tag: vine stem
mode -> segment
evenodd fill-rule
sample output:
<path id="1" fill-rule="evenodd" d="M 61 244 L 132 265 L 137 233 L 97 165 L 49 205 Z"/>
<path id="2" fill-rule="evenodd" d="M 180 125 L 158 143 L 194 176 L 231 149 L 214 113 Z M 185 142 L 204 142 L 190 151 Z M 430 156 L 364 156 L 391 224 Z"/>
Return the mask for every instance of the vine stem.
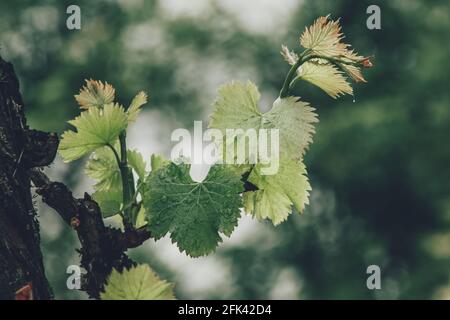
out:
<path id="1" fill-rule="evenodd" d="M 121 178 L 123 190 L 122 192 L 123 194 L 123 199 L 125 199 L 125 190 L 127 190 L 124 186 L 123 181 L 124 181 L 121 168 L 121 158 L 115 148 L 115 147 L 108 143 L 107 146 L 108 147 L 110 148 L 113 153 L 121 173 Z M 124 213 L 125 212 L 119 212 L 120 216 L 121 216 L 124 223 L 125 228 L 128 230 L 132 228 L 132 224 Z"/>
<path id="2" fill-rule="evenodd" d="M 130 206 L 130 202 L 131 202 L 134 196 L 135 191 L 134 184 L 134 179 L 131 171 L 128 165 L 127 155 L 126 136 L 126 132 L 124 131 L 119 135 L 120 149 L 120 156 L 119 167 L 121 175 L 122 184 L 123 192 L 124 214 L 124 223 L 127 229 L 132 229 L 135 221 L 135 215 L 133 212 L 133 206 Z"/>
<path id="3" fill-rule="evenodd" d="M 131 203 L 131 201 L 135 202 L 135 195 L 134 178 L 130 169 L 128 165 L 127 153 L 126 138 L 126 132 L 124 131 L 119 135 L 120 151 L 120 156 L 115 147 L 110 144 L 106 144 L 112 151 L 117 162 L 120 171 L 121 177 L 122 187 L 123 205 L 124 203 L 123 212 L 121 215 L 124 221 L 124 225 L 127 230 L 132 230 L 135 220 L 134 206 Z"/>

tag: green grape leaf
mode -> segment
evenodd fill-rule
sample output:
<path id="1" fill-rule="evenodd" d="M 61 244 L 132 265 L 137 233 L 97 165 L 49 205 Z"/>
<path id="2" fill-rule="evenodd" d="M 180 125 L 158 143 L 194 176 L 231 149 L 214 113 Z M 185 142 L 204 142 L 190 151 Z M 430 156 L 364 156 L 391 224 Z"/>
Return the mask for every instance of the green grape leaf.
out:
<path id="1" fill-rule="evenodd" d="M 82 113 L 73 120 L 68 122 L 75 127 L 76 131 L 69 130 L 63 133 L 59 147 L 59 151 L 65 162 L 69 162 L 75 160 L 92 151 L 100 147 L 114 144 L 121 132 L 127 128 L 127 116 L 123 108 L 117 104 L 106 104 L 103 109 L 97 108 L 90 108 Z"/>
<path id="2" fill-rule="evenodd" d="M 272 175 L 261 175 L 262 164 L 256 165 L 248 177 L 248 181 L 257 186 L 258 190 L 254 191 L 245 192 L 243 196 L 244 200 L 244 207 L 246 212 L 255 216 L 258 220 L 267 219 L 271 220 L 274 226 L 286 220 L 292 210 L 292 204 L 300 213 L 304 210 L 305 205 L 309 203 L 308 199 L 311 188 L 306 175 L 306 168 L 302 162 L 294 160 L 281 160 L 278 174 Z"/>
<path id="3" fill-rule="evenodd" d="M 172 241 L 177 243 L 180 250 L 193 257 L 205 255 L 213 251 L 222 240 L 219 231 L 229 237 L 235 227 L 240 216 L 240 208 L 243 204 L 239 193 L 243 191 L 243 184 L 238 177 L 224 166 L 218 165 L 212 166 L 206 178 L 201 182 L 194 182 L 189 175 L 190 166 L 184 163 L 178 164 L 170 163 L 148 176 L 144 187 L 143 202 L 147 212 L 148 227 L 154 238 L 158 239 L 170 232 Z"/>
<path id="4" fill-rule="evenodd" d="M 102 216 L 105 218 L 112 216 L 119 213 L 121 209 L 122 201 L 123 203 L 123 198 L 121 189 L 111 189 L 107 191 L 97 191 L 92 194 L 93 199 L 97 202 L 101 210 Z"/>
<path id="5" fill-rule="evenodd" d="M 81 89 L 79 94 L 74 96 L 76 100 L 82 109 L 88 109 L 92 107 L 98 107 L 100 108 L 107 104 L 114 102 L 115 93 L 115 89 L 109 84 L 107 82 L 103 83 L 101 81 L 97 81 L 90 79 L 92 80 L 86 80 L 86 85 Z"/>
<path id="6" fill-rule="evenodd" d="M 127 150 L 127 156 L 128 164 L 134 169 L 138 176 L 141 181 L 145 180 L 146 172 L 146 163 L 144 160 L 142 154 L 135 150 Z"/>
<path id="7" fill-rule="evenodd" d="M 308 103 L 300 101 L 297 97 L 290 96 L 283 99 L 278 99 L 274 102 L 273 107 L 269 112 L 263 114 L 262 127 L 266 129 L 279 129 L 280 141 L 280 156 L 289 159 L 298 159 L 303 156 L 310 143 L 312 143 L 312 137 L 315 132 L 314 123 L 318 122 L 317 116 L 312 107 Z"/>
<path id="8" fill-rule="evenodd" d="M 134 97 L 128 109 L 127 108 L 128 121 L 130 122 L 134 122 L 137 118 L 140 112 L 141 108 L 141 106 L 147 103 L 147 98 L 148 98 L 147 94 L 143 91 L 141 91 Z"/>
<path id="9" fill-rule="evenodd" d="M 221 86 L 219 89 L 219 95 L 214 104 L 215 109 L 210 119 L 209 127 L 219 129 L 224 132 L 226 129 L 239 128 L 243 129 L 254 128 L 259 128 L 262 114 L 259 110 L 258 105 L 260 98 L 260 94 L 255 84 L 249 81 L 245 84 L 239 81 L 233 81 Z"/>
<path id="10" fill-rule="evenodd" d="M 108 278 L 103 292 L 101 292 L 100 297 L 103 300 L 171 300 L 175 299 L 173 291 L 174 285 L 165 281 L 160 279 L 148 265 L 144 264 L 140 264 L 130 269 L 125 269 L 120 273 L 114 268 Z"/>
<path id="11" fill-rule="evenodd" d="M 260 94 L 256 86 L 250 82 L 244 84 L 238 81 L 234 81 L 224 85 L 219 90 L 219 96 L 214 104 L 215 110 L 211 117 L 209 127 L 219 129 L 225 135 L 227 129 L 279 129 L 280 156 L 289 159 L 298 159 L 302 157 L 308 146 L 312 141 L 312 136 L 315 132 L 314 125 L 318 120 L 313 108 L 308 103 L 300 101 L 297 97 L 288 97 L 281 99 L 277 99 L 274 103 L 272 109 L 264 113 L 259 112 L 258 105 Z M 245 139 L 244 134 L 236 138 L 239 139 Z"/>

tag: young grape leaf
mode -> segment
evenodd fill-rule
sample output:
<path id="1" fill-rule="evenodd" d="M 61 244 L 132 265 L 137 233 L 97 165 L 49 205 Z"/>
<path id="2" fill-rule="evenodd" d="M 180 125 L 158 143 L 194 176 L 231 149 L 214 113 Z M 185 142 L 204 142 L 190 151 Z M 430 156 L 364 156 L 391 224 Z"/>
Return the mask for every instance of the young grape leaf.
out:
<path id="1" fill-rule="evenodd" d="M 85 172 L 88 176 L 96 181 L 94 185 L 94 190 L 96 190 L 92 195 L 93 199 L 97 202 L 100 207 L 103 217 L 108 217 L 118 213 L 120 211 L 123 200 L 122 191 L 122 185 L 120 171 L 113 153 L 109 147 L 105 147 L 95 150 L 87 162 L 85 168 Z"/>
<path id="2" fill-rule="evenodd" d="M 338 66 L 347 73 L 348 76 L 352 78 L 355 82 L 367 82 L 363 76 L 359 67 L 350 64 L 338 63 L 337 64 Z"/>
<path id="3" fill-rule="evenodd" d="M 302 79 L 311 83 L 315 85 L 323 90 L 330 96 L 335 99 L 340 95 L 347 94 L 353 95 L 353 90 L 343 73 L 334 66 L 330 64 L 326 63 L 320 63 L 316 61 L 311 60 L 304 63 L 298 70 L 298 78 Z"/>
<path id="4" fill-rule="evenodd" d="M 146 212 L 144 207 L 142 206 L 141 206 L 136 218 L 135 227 L 136 229 L 145 226 L 147 223 Z"/>
<path id="5" fill-rule="evenodd" d="M 96 150 L 91 156 L 86 164 L 85 171 L 87 175 L 96 181 L 94 188 L 97 191 L 107 191 L 113 189 L 120 189 L 121 191 L 122 186 L 120 170 L 113 152 L 109 147 L 104 147 Z M 145 169 L 146 165 L 141 154 L 135 150 L 127 150 L 127 157 L 129 166 L 134 169 L 138 175 L 139 179 L 144 180 L 146 173 Z M 116 153 L 119 153 L 118 144 L 115 144 Z"/>
<path id="6" fill-rule="evenodd" d="M 96 181 L 94 185 L 94 190 L 97 190 L 92 195 L 95 201 L 99 204 L 103 216 L 107 217 L 118 213 L 121 208 L 123 202 L 121 173 L 117 161 L 112 151 L 109 147 L 104 147 L 96 150 L 91 156 L 86 164 L 85 171 L 87 175 Z M 142 182 L 145 178 L 145 162 L 141 154 L 134 150 L 128 150 L 127 153 L 128 163 L 137 173 Z M 118 145 L 116 142 L 115 148 L 118 153 Z"/>
<path id="7" fill-rule="evenodd" d="M 141 106 L 147 103 L 147 94 L 143 91 L 141 91 L 134 97 L 128 109 L 127 108 L 128 120 L 130 122 L 134 122 L 137 118 L 140 112 L 141 108 Z"/>
<path id="8" fill-rule="evenodd" d="M 79 94 L 74 96 L 76 100 L 82 109 L 88 109 L 92 107 L 102 107 L 107 104 L 114 102 L 115 90 L 108 82 L 102 83 L 101 81 L 97 81 L 90 79 L 92 80 L 86 80 L 86 85 L 81 89 Z"/>
<path id="9" fill-rule="evenodd" d="M 359 66 L 371 67 L 372 65 L 368 57 L 364 57 L 359 55 L 352 49 L 350 45 L 342 42 L 341 41 L 344 37 L 341 31 L 341 27 L 339 24 L 339 20 L 332 21 L 328 16 L 318 18 L 309 28 L 307 27 L 300 38 L 300 42 L 303 47 L 309 49 L 314 54 L 324 56 L 330 58 L 337 58 L 344 62 L 337 63 L 338 66 L 357 82 L 366 82 L 362 75 L 361 70 Z M 282 53 L 286 60 L 286 52 L 284 49 Z"/>
<path id="10" fill-rule="evenodd" d="M 153 172 L 164 166 L 169 164 L 171 162 L 167 160 L 162 156 L 154 154 L 152 154 L 151 159 L 151 171 Z"/>
<path id="11" fill-rule="evenodd" d="M 158 239 L 171 232 L 172 242 L 176 242 L 180 250 L 193 257 L 205 255 L 213 251 L 222 240 L 219 231 L 229 237 L 235 227 L 240 216 L 240 208 L 243 202 L 239 193 L 243 191 L 243 185 L 239 178 L 224 166 L 216 165 L 212 166 L 206 178 L 201 182 L 194 182 L 189 175 L 190 166 L 184 163 L 178 164 L 171 163 L 160 168 L 148 176 L 144 185 L 143 202 L 147 213 L 148 227 L 154 238 Z"/>
<path id="12" fill-rule="evenodd" d="M 111 189 L 107 191 L 97 191 L 92 194 L 92 198 L 96 201 L 99 206 L 101 210 L 102 216 L 105 218 L 112 216 L 120 212 L 123 201 L 122 191 L 120 187 L 120 189 Z"/>
<path id="13" fill-rule="evenodd" d="M 125 269 L 120 273 L 114 268 L 108 278 L 104 290 L 100 295 L 102 300 L 171 300 L 175 299 L 173 291 L 174 285 L 165 281 L 160 279 L 148 265 L 144 264 L 140 264 L 130 269 Z"/>
<path id="14" fill-rule="evenodd" d="M 298 61 L 299 57 L 294 51 L 289 50 L 288 46 L 282 45 L 282 49 L 280 52 L 280 53 L 284 59 L 288 64 L 293 65 Z"/>
<path id="15" fill-rule="evenodd" d="M 272 109 L 264 113 L 260 112 L 257 105 L 260 97 L 257 87 L 251 82 L 244 84 L 238 81 L 234 81 L 224 85 L 219 90 L 219 96 L 214 104 L 215 108 L 210 120 L 209 127 L 219 129 L 224 135 L 227 129 L 253 129 L 257 130 L 262 129 L 279 129 L 280 155 L 288 159 L 298 159 L 303 155 L 309 145 L 312 141 L 312 136 L 315 132 L 313 123 L 318 122 L 317 116 L 314 112 L 315 109 L 305 102 L 299 101 L 297 97 L 288 97 L 281 99 L 277 99 L 274 103 Z M 246 138 L 243 136 L 237 139 Z"/>
<path id="16" fill-rule="evenodd" d="M 117 161 L 112 151 L 109 147 L 104 147 L 96 150 L 90 157 L 86 164 L 85 168 L 85 172 L 88 176 L 96 181 L 94 188 L 97 191 L 121 190 L 122 187 L 121 176 Z"/>
<path id="17" fill-rule="evenodd" d="M 127 152 L 127 156 L 128 164 L 134 169 L 138 176 L 141 181 L 145 180 L 146 172 L 146 163 L 143 158 L 142 154 L 135 150 L 128 150 Z"/>
<path id="18" fill-rule="evenodd" d="M 306 175 L 306 168 L 302 162 L 294 160 L 281 160 L 278 174 L 272 175 L 261 175 L 262 164 L 258 164 L 254 167 L 247 180 L 256 186 L 259 190 L 246 192 L 243 194 L 245 211 L 260 220 L 265 219 L 270 219 L 275 226 L 284 221 L 292 211 L 291 207 L 292 205 L 300 212 L 304 210 L 305 205 L 309 203 L 308 199 L 311 188 Z"/>
<path id="19" fill-rule="evenodd" d="M 92 151 L 100 147 L 114 144 L 121 132 L 127 128 L 127 116 L 123 108 L 117 104 L 106 104 L 103 109 L 97 108 L 91 108 L 83 112 L 73 120 L 68 122 L 74 126 L 77 131 L 68 130 L 62 134 L 59 151 L 65 162 L 69 162 L 75 160 Z"/>
<path id="20" fill-rule="evenodd" d="M 339 24 L 339 20 L 334 21 L 329 19 L 329 15 L 318 18 L 309 28 L 307 27 L 300 38 L 300 44 L 305 48 L 312 50 L 314 53 L 330 57 L 335 57 L 347 55 L 349 45 L 341 42 L 343 35 Z"/>

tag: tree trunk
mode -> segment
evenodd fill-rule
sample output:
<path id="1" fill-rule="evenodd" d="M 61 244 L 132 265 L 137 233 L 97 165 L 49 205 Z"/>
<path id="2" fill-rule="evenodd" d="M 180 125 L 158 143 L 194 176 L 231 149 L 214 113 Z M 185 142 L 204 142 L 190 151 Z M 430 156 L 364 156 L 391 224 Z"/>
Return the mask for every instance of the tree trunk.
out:
<path id="1" fill-rule="evenodd" d="M 26 123 L 23 102 L 19 90 L 19 83 L 11 64 L 6 62 L 0 56 L 0 299 L 49 299 L 53 296 L 45 275 L 40 245 L 39 225 L 37 220 L 30 189 L 30 180 L 29 169 L 50 164 L 54 159 L 58 143 L 56 135 L 29 129 Z"/>
<path id="2" fill-rule="evenodd" d="M 48 165 L 54 160 L 59 142 L 57 135 L 29 129 L 26 123 L 23 103 L 19 90 L 19 84 L 11 64 L 6 62 L 0 56 L 0 299 L 52 299 L 52 293 L 45 275 L 40 247 L 39 227 L 30 192 L 31 180 L 36 188 L 36 193 L 42 197 L 43 202 L 55 210 L 67 224 L 77 232 L 81 247 L 78 251 L 81 256 L 81 267 L 87 272 L 81 279 L 82 285 L 81 290 L 86 291 L 91 298 L 99 298 L 107 278 L 113 268 L 120 271 L 135 264 L 126 254 L 126 250 L 140 245 L 151 236 L 146 228 L 134 229 L 125 232 L 105 226 L 98 204 L 86 193 L 82 199 L 73 198 L 71 191 L 62 183 L 50 181 L 39 168 Z"/>

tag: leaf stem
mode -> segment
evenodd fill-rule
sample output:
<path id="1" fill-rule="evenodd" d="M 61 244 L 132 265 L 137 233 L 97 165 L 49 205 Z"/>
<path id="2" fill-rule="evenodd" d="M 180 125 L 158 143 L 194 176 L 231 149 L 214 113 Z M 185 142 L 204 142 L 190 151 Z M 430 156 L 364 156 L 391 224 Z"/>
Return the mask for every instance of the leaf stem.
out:
<path id="1" fill-rule="evenodd" d="M 120 166 L 120 161 L 121 163 L 120 157 L 115 149 L 112 145 L 108 143 L 107 146 L 108 147 L 111 149 L 114 155 L 117 162 L 118 166 Z"/>
<path id="2" fill-rule="evenodd" d="M 357 66 L 361 66 L 361 61 L 357 61 L 343 60 L 339 58 L 332 57 L 314 54 L 312 54 L 305 57 L 305 61 L 307 61 L 313 59 L 321 59 L 326 60 L 332 63 L 337 65 L 342 64 Z"/>
<path id="3" fill-rule="evenodd" d="M 296 76 L 297 69 L 306 61 L 305 59 L 306 55 L 310 52 L 309 51 L 308 49 L 301 53 L 298 59 L 295 64 L 292 65 L 288 73 L 287 74 L 285 79 L 281 90 L 279 96 L 280 98 L 284 98 L 288 95 L 290 87 L 290 84 L 292 81 Z"/>

